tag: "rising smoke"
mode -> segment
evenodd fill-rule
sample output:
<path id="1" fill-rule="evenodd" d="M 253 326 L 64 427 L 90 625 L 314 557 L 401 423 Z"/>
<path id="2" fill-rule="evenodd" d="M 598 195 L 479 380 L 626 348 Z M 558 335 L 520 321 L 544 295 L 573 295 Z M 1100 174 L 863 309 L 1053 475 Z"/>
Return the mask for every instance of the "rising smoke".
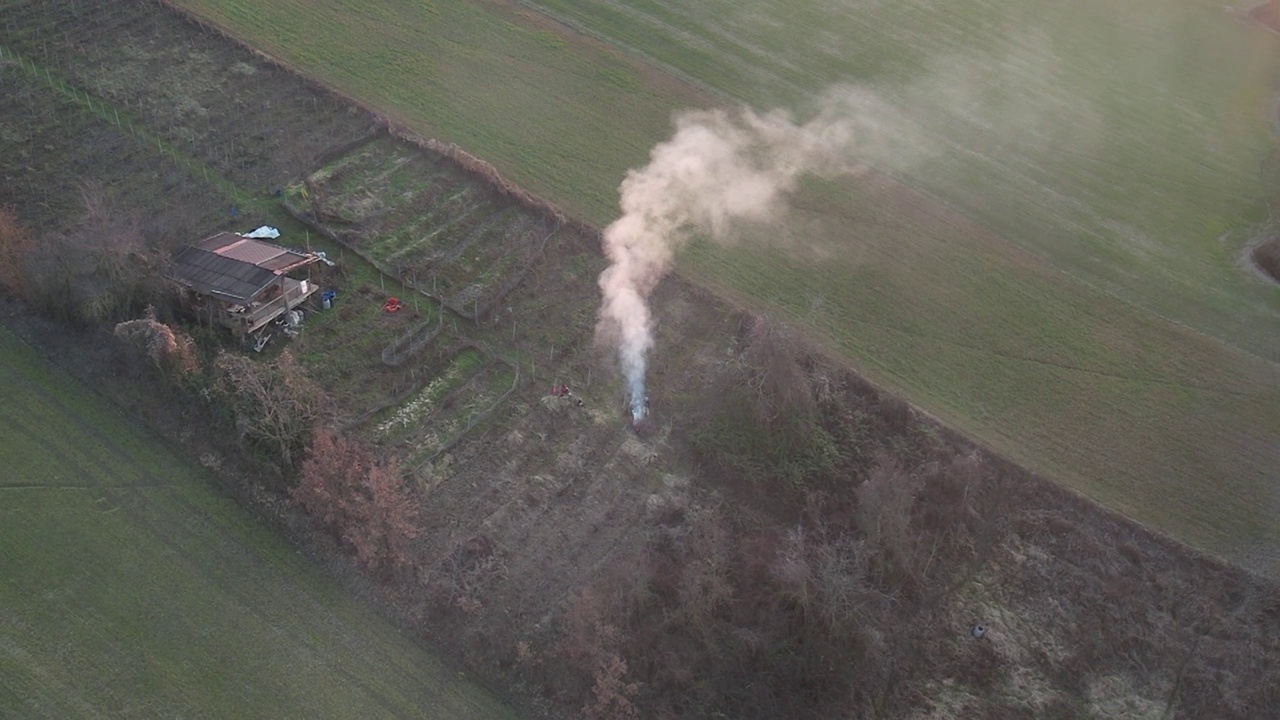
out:
<path id="1" fill-rule="evenodd" d="M 833 104 L 808 123 L 798 124 L 782 111 L 760 115 L 747 110 L 734 113 L 718 110 L 685 112 L 676 117 L 674 136 L 652 148 L 649 165 L 629 172 L 620 187 L 622 215 L 604 231 L 604 246 L 611 264 L 598 278 L 603 297 L 597 327 L 597 338 L 618 348 L 620 364 L 628 383 L 633 419 L 644 417 L 646 356 L 653 344 L 652 321 L 646 298 L 670 268 L 675 250 L 694 234 L 718 241 L 731 240 L 737 224 L 775 221 L 785 212 L 785 198 L 803 174 L 834 175 L 852 170 L 851 147 L 859 122 Z"/>
<path id="2" fill-rule="evenodd" d="M 965 177 L 956 170 L 997 156 L 1019 158 L 1026 148 L 1068 148 L 1074 153 L 1093 153 L 1103 128 L 1096 109 L 1082 97 L 1055 93 L 1060 65 L 1050 34 L 1031 33 L 980 56 L 944 57 L 909 83 L 881 92 L 850 86 L 832 87 L 820 100 L 822 109 L 810 122 L 798 123 L 784 112 L 689 111 L 676 116 L 674 136 L 652 148 L 648 165 L 630 171 L 620 187 L 622 216 L 605 230 L 604 243 L 611 265 L 598 279 L 604 297 L 597 325 L 597 339 L 616 348 L 629 388 L 633 417 L 643 417 L 646 355 L 653 343 L 648 295 L 670 268 L 674 252 L 694 234 L 721 242 L 734 240 L 742 223 L 776 222 L 787 208 L 785 200 L 803 174 L 832 176 L 873 166 L 898 175 L 909 175 L 927 165 L 931 174 L 950 168 L 950 177 Z M 1045 192 L 1034 178 L 1015 175 L 1014 169 L 1035 164 L 1003 161 L 1000 169 L 1016 183 L 1015 193 Z M 1059 207 L 1060 193 L 1037 199 L 1044 207 Z"/>

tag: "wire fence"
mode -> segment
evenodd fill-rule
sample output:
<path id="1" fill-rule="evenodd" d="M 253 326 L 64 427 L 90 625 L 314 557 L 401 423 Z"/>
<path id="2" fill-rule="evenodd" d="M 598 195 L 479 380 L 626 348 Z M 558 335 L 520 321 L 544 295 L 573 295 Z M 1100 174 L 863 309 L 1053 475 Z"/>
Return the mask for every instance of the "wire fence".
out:
<path id="1" fill-rule="evenodd" d="M 249 206 L 255 198 L 220 170 L 182 150 L 159 133 L 148 128 L 145 120 L 129 110 L 132 105 L 127 97 L 115 104 L 87 90 L 71 77 L 86 80 L 75 67 L 61 68 L 59 57 L 77 56 L 77 49 L 93 40 L 50 19 L 50 13 L 40 0 L 19 0 L 0 6 L 0 22 L 4 23 L 5 42 L 0 42 L 0 65 L 10 63 L 32 80 L 42 84 L 89 115 L 110 124 L 210 186 L 238 205 Z M 526 208 L 549 216 L 553 221 L 533 247 L 522 269 L 509 278 L 485 304 L 476 303 L 470 308 L 455 307 L 415 285 L 415 289 L 462 318 L 479 323 L 523 278 L 529 267 L 543 253 L 550 238 L 567 224 L 575 224 L 551 205 L 523 193 L 496 174 L 496 170 L 453 147 L 420 138 L 404 128 L 393 127 L 389 120 L 325 85 L 320 89 L 381 119 L 374 129 L 380 134 L 394 128 L 397 138 L 453 160 L 481 180 L 510 193 Z M 294 73 L 293 68 L 200 21 L 165 0 L 116 3 L 63 0 L 61 10 L 76 15 L 75 25 L 82 29 L 91 26 L 94 33 L 145 35 L 146 11 L 159 5 L 200 26 L 201 30 L 235 42 L 258 57 Z M 494 347 L 478 348 L 498 363 L 512 369 L 512 385 L 482 409 L 470 415 L 467 422 L 428 458 L 428 463 L 455 446 L 479 424 L 491 416 L 523 382 L 522 364 Z M 434 340 L 442 324 L 432 332 L 416 333 L 409 343 L 412 355 Z M 386 276 L 408 281 L 357 252 Z M 368 420 L 367 412 L 353 424 Z"/>
<path id="2" fill-rule="evenodd" d="M 476 426 L 490 418 L 496 411 L 521 385 L 521 373 L 519 365 L 510 365 L 504 360 L 495 358 L 495 362 L 508 365 L 513 371 L 513 378 L 510 387 L 483 409 L 471 414 L 466 425 L 458 430 L 447 440 L 421 462 L 412 469 L 417 472 L 427 465 L 432 463 L 458 445 Z"/>
<path id="3" fill-rule="evenodd" d="M 132 118 L 129 113 L 121 113 L 117 108 L 71 83 L 45 65 L 40 64 L 0 43 L 0 62 L 7 61 L 15 64 L 31 79 L 44 83 L 53 91 L 82 108 L 90 114 L 128 133 L 144 146 L 154 148 L 156 152 L 185 169 L 194 177 L 203 179 L 206 184 L 215 187 L 237 203 L 246 204 L 253 201 L 253 197 L 204 163 L 189 156 Z"/>

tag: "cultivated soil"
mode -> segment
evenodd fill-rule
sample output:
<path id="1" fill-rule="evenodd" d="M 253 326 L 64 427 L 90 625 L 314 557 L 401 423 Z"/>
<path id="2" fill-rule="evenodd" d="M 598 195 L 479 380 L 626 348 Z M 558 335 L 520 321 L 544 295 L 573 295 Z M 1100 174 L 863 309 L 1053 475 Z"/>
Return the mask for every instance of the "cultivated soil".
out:
<path id="1" fill-rule="evenodd" d="M 340 267 L 323 280 L 339 292 L 335 309 L 314 315 L 290 348 L 333 397 L 332 415 L 346 432 L 402 462 L 418 498 L 423 522 L 410 569 L 389 579 L 356 573 L 339 542 L 320 532 L 283 498 L 293 477 L 268 470 L 207 405 L 194 397 L 173 401 L 137 366 L 120 382 L 104 382 L 121 351 L 105 331 L 54 326 L 11 300 L 5 320 L 56 358 L 92 358 L 69 368 L 224 472 L 229 484 L 361 595 L 488 682 L 532 717 L 731 717 L 1263 717 L 1280 703 L 1280 595 L 1275 584 L 1178 545 L 988 453 L 880 390 L 773 322 L 747 313 L 675 276 L 660 284 L 653 299 L 658 335 L 650 375 L 653 417 L 635 432 L 623 420 L 625 399 L 606 350 L 593 345 L 597 274 L 606 266 L 593 231 L 528 203 L 442 152 L 386 134 L 376 117 L 151 3 L 9 2 L 0 13 L 5 29 L 0 77 L 9 89 L 0 100 L 0 199 L 37 233 L 58 232 L 77 214 L 77 180 L 98 177 L 139 217 L 159 216 L 179 197 L 183 210 L 152 241 L 172 247 L 217 230 L 282 217 L 283 240 L 301 244 L 308 233 L 341 241 Z M 389 285 L 411 303 L 403 315 L 382 312 Z M 193 330 L 208 350 L 223 341 L 218 334 Z M 571 400 L 548 395 L 562 382 L 574 390 Z M 60 91 L 56 76 L 95 100 Z M 117 112 L 144 130 L 123 133 Z"/>

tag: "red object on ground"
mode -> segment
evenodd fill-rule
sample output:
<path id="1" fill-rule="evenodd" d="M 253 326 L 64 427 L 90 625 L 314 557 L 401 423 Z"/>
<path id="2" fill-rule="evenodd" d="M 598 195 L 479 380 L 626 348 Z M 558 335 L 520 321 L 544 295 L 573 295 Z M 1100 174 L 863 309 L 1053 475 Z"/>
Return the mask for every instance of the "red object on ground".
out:
<path id="1" fill-rule="evenodd" d="M 397 298 L 391 297 L 384 303 L 383 308 L 385 312 L 396 312 L 403 307 L 403 303 Z"/>

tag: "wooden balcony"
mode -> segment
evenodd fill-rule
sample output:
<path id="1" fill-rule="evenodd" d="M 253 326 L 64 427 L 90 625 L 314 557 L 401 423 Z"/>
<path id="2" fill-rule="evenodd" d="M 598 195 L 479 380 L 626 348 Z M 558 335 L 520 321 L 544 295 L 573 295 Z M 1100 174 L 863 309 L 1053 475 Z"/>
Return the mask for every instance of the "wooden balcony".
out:
<path id="1" fill-rule="evenodd" d="M 298 306 L 318 290 L 318 286 L 307 280 L 295 280 L 284 276 L 282 280 L 283 290 L 268 290 L 264 295 L 274 292 L 274 296 L 259 302 L 254 302 L 234 315 L 236 322 L 235 328 L 246 333 L 252 333 L 266 326 L 280 316 Z"/>

